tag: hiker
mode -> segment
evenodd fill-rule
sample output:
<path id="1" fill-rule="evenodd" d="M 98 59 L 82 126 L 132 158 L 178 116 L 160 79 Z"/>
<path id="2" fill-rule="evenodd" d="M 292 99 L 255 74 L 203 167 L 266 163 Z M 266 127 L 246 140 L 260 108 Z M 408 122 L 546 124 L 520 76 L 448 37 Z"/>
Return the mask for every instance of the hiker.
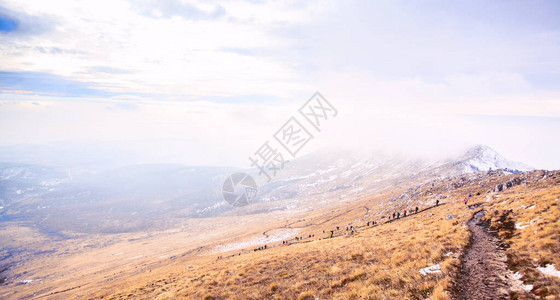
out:
<path id="1" fill-rule="evenodd" d="M 349 228 L 347 226 L 346 231 L 349 231 Z"/>
<path id="2" fill-rule="evenodd" d="M 401 218 L 400 217 L 400 212 L 397 212 L 397 219 Z"/>
<path id="3" fill-rule="evenodd" d="M 468 199 L 469 198 L 465 197 L 464 202 L 465 205 L 467 205 Z"/>
<path id="4" fill-rule="evenodd" d="M 469 193 L 469 197 L 468 195 L 469 198 L 473 196 Z"/>
<path id="5" fill-rule="evenodd" d="M 267 249 L 267 245 L 266 246 L 265 244 L 264 249 Z"/>
<path id="6" fill-rule="evenodd" d="M 330 238 L 332 238 L 334 233 L 334 232 L 332 229 L 330 232 Z"/>
<path id="7" fill-rule="evenodd" d="M 369 228 L 370 223 L 368 220 L 367 225 Z"/>
<path id="8" fill-rule="evenodd" d="M 392 218 L 395 219 L 395 213 L 396 215 L 395 211 L 392 215 Z"/>
<path id="9" fill-rule="evenodd" d="M 439 199 L 437 199 L 436 201 L 436 205 L 437 207 L 439 203 Z"/>
<path id="10" fill-rule="evenodd" d="M 404 212 L 403 217 L 406 217 L 407 211 L 405 209 Z"/>
<path id="11" fill-rule="evenodd" d="M 419 212 L 418 211 L 418 207 L 416 205 L 415 209 L 415 213 Z"/>
<path id="12" fill-rule="evenodd" d="M 336 228 L 337 231 L 340 230 L 338 225 Z"/>

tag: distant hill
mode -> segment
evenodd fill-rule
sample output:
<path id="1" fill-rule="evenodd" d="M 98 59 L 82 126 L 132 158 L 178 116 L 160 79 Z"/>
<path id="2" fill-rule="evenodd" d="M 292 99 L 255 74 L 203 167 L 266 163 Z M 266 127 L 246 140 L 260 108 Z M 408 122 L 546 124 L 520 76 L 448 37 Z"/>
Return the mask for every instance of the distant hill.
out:
<path id="1" fill-rule="evenodd" d="M 221 191 L 224 180 L 229 174 L 243 170 L 221 167 L 197 167 L 174 164 L 138 164 L 99 170 L 79 165 L 71 167 L 23 163 L 0 163 L 0 220 L 30 220 L 49 232 L 75 231 L 80 232 L 118 232 L 139 230 L 146 227 L 161 228 L 173 226 L 176 220 L 224 215 L 242 215 L 281 210 L 292 210 L 304 207 L 311 209 L 316 204 L 327 205 L 347 199 L 378 193 L 401 185 L 420 184 L 436 178 L 442 178 L 461 174 L 500 169 L 508 174 L 534 169 L 524 164 L 508 160 L 487 146 L 479 145 L 469 149 L 454 159 L 437 161 L 408 157 L 402 154 L 386 151 L 358 151 L 322 150 L 291 161 L 269 182 L 255 170 L 247 170 L 258 182 L 258 193 L 254 204 L 239 208 L 233 207 L 223 200 Z"/>

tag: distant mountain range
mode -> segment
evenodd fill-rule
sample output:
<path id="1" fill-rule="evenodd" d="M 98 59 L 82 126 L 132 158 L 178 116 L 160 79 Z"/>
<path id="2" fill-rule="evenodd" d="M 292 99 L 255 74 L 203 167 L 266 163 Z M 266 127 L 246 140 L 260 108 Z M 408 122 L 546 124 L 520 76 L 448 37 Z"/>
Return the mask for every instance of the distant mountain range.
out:
<path id="1" fill-rule="evenodd" d="M 123 232 L 151 228 L 168 228 L 178 220 L 186 218 L 214 216 L 222 214 L 240 214 L 263 213 L 273 210 L 289 210 L 316 203 L 328 205 L 329 201 L 338 201 L 380 192 L 410 181 L 422 181 L 467 173 L 500 169 L 507 173 L 527 171 L 534 169 L 524 164 L 508 160 L 487 146 L 477 145 L 454 159 L 435 161 L 420 159 L 412 159 L 401 154 L 381 151 L 367 152 L 322 150 L 289 162 L 269 183 L 254 170 L 245 170 L 257 180 L 259 190 L 254 204 L 239 208 L 233 207 L 223 200 L 221 189 L 224 181 L 231 173 L 244 170 L 215 167 L 196 167 L 173 164 L 148 164 L 123 166 L 110 169 L 105 166 L 103 170 L 92 169 L 87 166 L 60 167 L 10 162 L 0 163 L 0 221 L 31 221 L 44 231 L 56 234 L 103 232 Z"/>

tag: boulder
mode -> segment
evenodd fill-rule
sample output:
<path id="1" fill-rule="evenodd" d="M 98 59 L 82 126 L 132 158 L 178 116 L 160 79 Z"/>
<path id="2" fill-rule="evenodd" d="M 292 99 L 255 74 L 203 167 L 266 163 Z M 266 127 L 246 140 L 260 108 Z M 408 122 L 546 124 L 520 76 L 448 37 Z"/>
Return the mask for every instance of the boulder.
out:
<path id="1" fill-rule="evenodd" d="M 496 186 L 495 191 L 498 192 L 504 191 L 503 190 L 503 184 L 499 184 L 497 185 Z"/>

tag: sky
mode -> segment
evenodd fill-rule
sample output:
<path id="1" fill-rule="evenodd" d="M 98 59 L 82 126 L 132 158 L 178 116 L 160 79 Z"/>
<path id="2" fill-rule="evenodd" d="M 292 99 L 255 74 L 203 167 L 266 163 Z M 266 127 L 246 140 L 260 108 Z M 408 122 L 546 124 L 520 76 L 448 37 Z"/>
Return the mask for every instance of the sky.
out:
<path id="1" fill-rule="evenodd" d="M 144 162 L 173 162 L 200 165 L 250 166 L 248 158 L 280 128 L 318 90 L 338 112 L 302 151 L 302 155 L 330 145 L 342 145 L 353 148 L 389 148 L 414 154 L 445 156 L 475 144 L 486 144 L 507 157 L 539 168 L 560 169 L 560 28 L 560 3 L 556 1 L 324 1 L 189 1 L 176 0 L 146 1 L 129 0 L 43 1 L 0 1 L 0 146 L 66 144 L 111 145 L 141 154 Z"/>

